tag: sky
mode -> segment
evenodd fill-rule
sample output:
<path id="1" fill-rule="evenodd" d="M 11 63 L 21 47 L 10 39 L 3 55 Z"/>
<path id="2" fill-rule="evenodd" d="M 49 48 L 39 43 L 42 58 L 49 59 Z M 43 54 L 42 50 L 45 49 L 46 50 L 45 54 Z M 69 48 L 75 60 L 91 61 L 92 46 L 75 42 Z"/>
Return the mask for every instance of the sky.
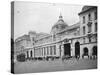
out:
<path id="1" fill-rule="evenodd" d="M 28 34 L 29 31 L 36 31 L 38 33 L 42 32 L 46 33 L 50 33 L 52 26 L 58 21 L 60 13 L 62 14 L 63 18 L 63 19 L 69 26 L 74 24 L 78 22 L 79 22 L 79 18 L 78 14 L 81 10 L 83 6 L 84 5 L 78 5 L 62 4 L 46 3 L 42 3 L 26 2 L 16 1 L 14 7 L 14 37 L 15 39 L 25 34 Z"/>

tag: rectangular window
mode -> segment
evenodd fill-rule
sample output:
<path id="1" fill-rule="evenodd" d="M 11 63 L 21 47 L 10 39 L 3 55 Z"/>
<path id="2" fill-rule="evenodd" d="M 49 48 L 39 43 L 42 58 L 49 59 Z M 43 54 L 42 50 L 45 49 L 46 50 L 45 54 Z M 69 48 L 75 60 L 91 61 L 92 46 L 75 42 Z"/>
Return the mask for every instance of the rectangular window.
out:
<path id="1" fill-rule="evenodd" d="M 88 25 L 88 33 L 91 33 L 92 29 L 91 25 L 92 24 Z"/>
<path id="2" fill-rule="evenodd" d="M 91 36 L 89 39 L 89 43 L 91 43 Z"/>
<path id="3" fill-rule="evenodd" d="M 85 22 L 85 16 L 83 16 L 83 25 Z"/>
<path id="4" fill-rule="evenodd" d="M 85 26 L 83 26 L 83 35 L 85 35 Z"/>
<path id="5" fill-rule="evenodd" d="M 94 19 L 97 20 L 97 12 L 98 11 L 94 12 Z"/>
<path id="6" fill-rule="evenodd" d="M 88 15 L 88 20 L 91 21 L 91 14 Z"/>
<path id="7" fill-rule="evenodd" d="M 97 32 L 97 23 L 95 23 L 95 32 Z"/>

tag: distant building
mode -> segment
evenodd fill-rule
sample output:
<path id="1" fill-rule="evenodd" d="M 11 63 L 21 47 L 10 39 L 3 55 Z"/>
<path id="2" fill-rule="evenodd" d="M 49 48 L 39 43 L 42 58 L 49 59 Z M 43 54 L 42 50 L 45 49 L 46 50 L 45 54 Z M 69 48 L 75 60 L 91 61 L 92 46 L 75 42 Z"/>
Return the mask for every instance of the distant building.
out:
<path id="1" fill-rule="evenodd" d="M 26 54 L 26 58 L 38 58 L 57 57 L 62 58 L 62 56 L 67 56 L 78 57 L 83 58 L 84 56 L 88 56 L 89 58 L 93 56 L 97 56 L 97 7 L 95 6 L 85 6 L 81 9 L 83 10 L 78 14 L 79 16 L 80 21 L 77 23 L 73 25 L 68 25 L 68 24 L 64 22 L 63 17 L 60 13 L 59 20 L 54 25 L 51 30 L 50 34 L 42 33 L 29 32 L 29 34 L 18 38 L 18 40 L 17 38 L 15 42 L 16 44 L 16 48 L 20 48 L 20 49 L 16 50 L 19 51 L 19 55 L 20 53 L 24 53 Z M 23 48 L 22 52 L 21 50 L 21 47 L 20 46 L 24 47 Z"/>
<path id="2" fill-rule="evenodd" d="M 18 53 L 24 50 L 24 49 L 32 47 L 31 40 L 29 35 L 24 35 L 20 37 L 15 40 L 14 47 L 15 51 L 14 49 L 15 53 L 19 52 Z"/>

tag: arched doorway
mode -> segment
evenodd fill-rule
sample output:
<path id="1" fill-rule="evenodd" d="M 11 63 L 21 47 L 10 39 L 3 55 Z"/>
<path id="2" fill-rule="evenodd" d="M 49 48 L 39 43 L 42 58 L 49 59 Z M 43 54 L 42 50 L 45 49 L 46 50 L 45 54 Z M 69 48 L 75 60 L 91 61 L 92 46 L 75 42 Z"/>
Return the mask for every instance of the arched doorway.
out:
<path id="1" fill-rule="evenodd" d="M 70 43 L 66 43 L 65 45 L 64 43 L 64 56 L 71 56 L 71 50 Z"/>
<path id="2" fill-rule="evenodd" d="M 92 50 L 92 53 L 93 59 L 97 58 L 97 46 L 94 46 Z"/>
<path id="3" fill-rule="evenodd" d="M 97 56 L 97 46 L 94 46 L 92 50 L 93 50 L 92 52 L 92 56 L 93 55 Z"/>
<path id="4" fill-rule="evenodd" d="M 75 58 L 80 57 L 80 44 L 81 43 L 77 42 L 75 44 L 75 57 L 77 57 Z"/>
<path id="5" fill-rule="evenodd" d="M 84 58 L 84 56 L 88 56 L 89 59 L 88 50 L 88 48 L 86 46 L 83 50 L 83 53 L 82 58 Z"/>

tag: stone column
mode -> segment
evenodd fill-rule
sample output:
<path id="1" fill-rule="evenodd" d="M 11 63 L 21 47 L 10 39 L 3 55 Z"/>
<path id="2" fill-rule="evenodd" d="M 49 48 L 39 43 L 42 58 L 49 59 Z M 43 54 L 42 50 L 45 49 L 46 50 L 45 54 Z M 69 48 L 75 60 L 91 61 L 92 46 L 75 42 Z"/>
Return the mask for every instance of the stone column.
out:
<path id="1" fill-rule="evenodd" d="M 30 51 L 31 53 L 30 49 L 28 53 L 29 55 L 29 59 L 31 56 Z"/>
<path id="2" fill-rule="evenodd" d="M 47 47 L 45 47 L 45 57 L 47 57 Z"/>
<path id="3" fill-rule="evenodd" d="M 34 59 L 34 48 L 32 48 L 32 53 Z"/>
<path id="4" fill-rule="evenodd" d="M 25 58 L 27 58 L 27 51 L 25 51 Z"/>
<path id="5" fill-rule="evenodd" d="M 27 58 L 29 58 L 29 51 L 27 51 Z"/>
<path id="6" fill-rule="evenodd" d="M 61 58 L 64 54 L 64 45 L 62 45 L 61 48 Z"/>
<path id="7" fill-rule="evenodd" d="M 43 50 L 43 57 L 45 57 L 44 52 L 45 54 L 44 49 L 44 47 Z"/>

